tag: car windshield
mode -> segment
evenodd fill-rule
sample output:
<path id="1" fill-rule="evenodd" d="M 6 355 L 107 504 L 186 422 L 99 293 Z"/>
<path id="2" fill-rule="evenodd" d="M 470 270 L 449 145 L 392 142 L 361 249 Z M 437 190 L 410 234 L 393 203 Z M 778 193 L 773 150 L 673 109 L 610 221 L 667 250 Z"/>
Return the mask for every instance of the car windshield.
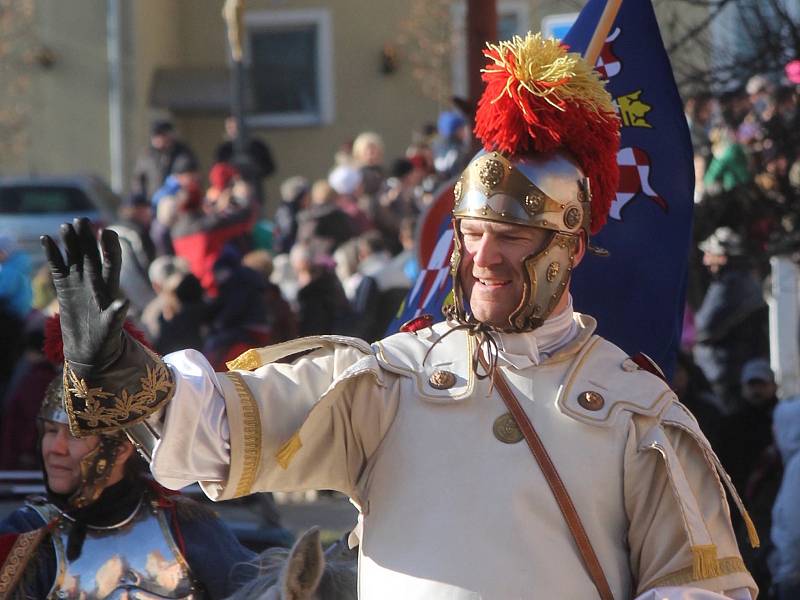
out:
<path id="1" fill-rule="evenodd" d="M 93 211 L 96 209 L 86 194 L 78 188 L 63 186 L 42 187 L 30 186 L 14 186 L 12 187 L 0 187 L 0 214 L 31 214 L 54 213 L 68 213 Z"/>

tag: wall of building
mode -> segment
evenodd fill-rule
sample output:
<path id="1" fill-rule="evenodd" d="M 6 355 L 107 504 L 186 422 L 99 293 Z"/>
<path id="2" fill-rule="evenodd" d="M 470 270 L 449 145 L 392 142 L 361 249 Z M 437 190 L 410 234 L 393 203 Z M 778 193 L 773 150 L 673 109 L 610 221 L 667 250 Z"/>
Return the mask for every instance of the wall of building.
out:
<path id="1" fill-rule="evenodd" d="M 30 141 L 27 157 L 19 167 L 20 171 L 32 173 L 96 173 L 107 177 L 109 172 L 108 141 L 107 73 L 104 0 L 82 0 L 75 2 L 64 2 L 60 0 L 40 0 L 36 6 L 36 43 L 54 51 L 55 61 L 51 69 L 31 66 L 31 99 Z"/>
<path id="2" fill-rule="evenodd" d="M 332 23 L 334 111 L 331 123 L 313 126 L 260 128 L 253 131 L 271 144 L 279 169 L 268 183 L 268 194 L 276 201 L 279 181 L 298 173 L 313 178 L 325 177 L 339 145 L 366 130 L 373 130 L 385 137 L 387 162 L 400 155 L 410 142 L 412 131 L 435 119 L 442 108 L 424 95 L 399 42 L 400 25 L 407 17 L 411 0 L 364 2 L 360 0 L 248 0 L 247 11 L 319 9 L 329 10 Z M 106 37 L 106 0 L 37 0 L 37 42 L 55 51 L 56 63 L 49 71 L 36 67 L 31 72 L 32 123 L 30 148 L 21 170 L 45 173 L 90 172 L 109 178 L 108 75 Z M 228 62 L 226 31 L 221 15 L 222 1 L 170 0 L 119 0 L 123 13 L 123 50 L 126 182 L 129 178 L 136 155 L 147 142 L 150 122 L 156 117 L 173 116 L 182 136 L 196 149 L 205 169 L 209 167 L 213 150 L 221 138 L 223 115 L 168 115 L 149 106 L 154 70 L 170 66 L 226 66 Z M 583 2 L 510 0 L 510 4 L 526 4 L 530 29 L 538 30 L 545 15 L 579 10 Z M 400 50 L 397 72 L 388 76 L 380 72 L 381 50 L 387 42 Z M 667 1 L 656 3 L 664 23 L 673 18 Z"/>
<path id="3" fill-rule="evenodd" d="M 330 124 L 316 126 L 257 129 L 252 132 L 262 137 L 270 144 L 279 169 L 268 182 L 268 194 L 276 200 L 278 184 L 287 177 L 300 173 L 312 178 L 324 177 L 332 164 L 334 153 L 341 143 L 366 130 L 373 130 L 384 136 L 387 160 L 400 155 L 411 141 L 411 132 L 426 122 L 435 121 L 439 108 L 419 92 L 408 65 L 401 56 L 398 72 L 387 76 L 380 73 L 380 54 L 384 44 L 396 42 L 397 25 L 404 18 L 407 7 L 405 2 L 364 2 L 360 0 L 338 0 L 334 3 L 311 0 L 297 0 L 290 3 L 265 0 L 252 0 L 247 3 L 247 11 L 325 8 L 331 12 L 332 25 L 334 78 L 334 115 Z M 218 3 L 180 0 L 179 33 L 184 64 L 224 64 L 227 59 L 227 41 Z M 182 117 L 178 122 L 183 134 L 196 148 L 206 166 L 214 146 L 222 136 L 222 117 Z"/>

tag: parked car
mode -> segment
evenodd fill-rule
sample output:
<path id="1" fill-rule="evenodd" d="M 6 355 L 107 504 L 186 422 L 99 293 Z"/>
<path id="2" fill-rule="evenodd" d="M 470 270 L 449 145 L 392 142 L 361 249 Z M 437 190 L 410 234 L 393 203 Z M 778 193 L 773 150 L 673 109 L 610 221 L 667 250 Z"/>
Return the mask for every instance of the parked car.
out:
<path id="1" fill-rule="evenodd" d="M 60 224 L 84 215 L 100 225 L 113 223 L 119 204 L 119 198 L 101 178 L 89 175 L 71 175 L 67 176 L 24 176 L 0 177 L 0 231 L 11 235 L 29 255 L 34 265 L 41 264 L 45 259 L 38 237 L 45 234 L 57 237 Z"/>

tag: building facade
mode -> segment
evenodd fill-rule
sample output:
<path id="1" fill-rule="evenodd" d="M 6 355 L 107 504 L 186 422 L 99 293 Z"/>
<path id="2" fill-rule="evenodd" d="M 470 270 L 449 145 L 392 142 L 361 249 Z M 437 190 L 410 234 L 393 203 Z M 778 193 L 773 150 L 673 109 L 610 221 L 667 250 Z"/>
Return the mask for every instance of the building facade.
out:
<path id="1" fill-rule="evenodd" d="M 221 0 L 70 0 L 26 0 L 34 4 L 30 59 L 7 67 L 21 69 L 28 81 L 26 110 L 27 144 L 0 165 L 0 173 L 95 173 L 109 180 L 118 192 L 127 190 L 136 154 L 147 142 L 150 122 L 155 118 L 172 117 L 182 138 L 196 150 L 204 168 L 209 168 L 214 147 L 222 140 L 224 118 L 227 114 L 232 72 Z M 449 94 L 465 95 L 466 62 L 463 57 L 465 2 L 457 0 L 375 0 L 247 0 L 245 15 L 244 55 L 248 74 L 248 123 L 252 133 L 268 141 L 279 169 L 267 183 L 273 209 L 280 180 L 299 173 L 312 178 L 325 177 L 337 148 L 363 131 L 374 130 L 384 137 L 387 161 L 401 155 L 411 141 L 412 132 L 435 121 L 440 110 L 448 108 Z M 540 28 L 545 17 L 579 11 L 582 2 L 498 0 L 498 27 L 500 37 Z M 439 54 L 440 60 L 434 67 L 417 64 L 414 57 Z"/>

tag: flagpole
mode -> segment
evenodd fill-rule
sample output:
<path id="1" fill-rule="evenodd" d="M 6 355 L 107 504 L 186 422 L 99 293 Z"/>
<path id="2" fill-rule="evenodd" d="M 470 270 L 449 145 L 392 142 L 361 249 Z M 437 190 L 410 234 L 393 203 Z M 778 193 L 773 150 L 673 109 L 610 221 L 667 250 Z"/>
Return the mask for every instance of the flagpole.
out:
<path id="1" fill-rule="evenodd" d="M 594 33 L 584 53 L 584 59 L 591 65 L 595 65 L 604 43 L 610 31 L 614 21 L 622 4 L 622 0 L 607 0 L 604 8 Z"/>

